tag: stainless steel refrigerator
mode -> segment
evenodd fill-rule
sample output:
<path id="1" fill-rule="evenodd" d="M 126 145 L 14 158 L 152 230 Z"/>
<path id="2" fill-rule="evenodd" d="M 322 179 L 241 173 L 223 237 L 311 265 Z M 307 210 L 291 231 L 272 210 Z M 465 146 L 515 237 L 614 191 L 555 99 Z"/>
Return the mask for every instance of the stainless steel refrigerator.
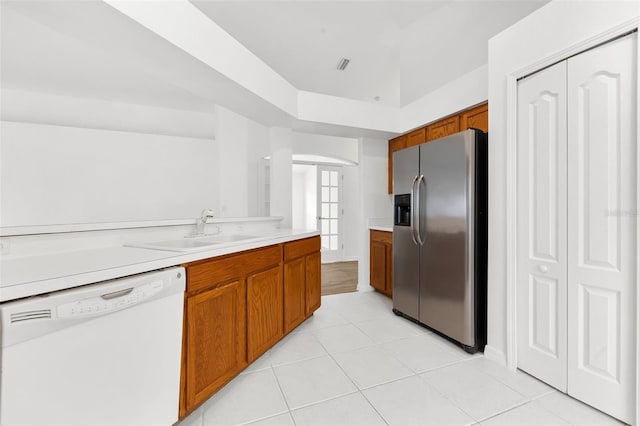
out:
<path id="1" fill-rule="evenodd" d="M 394 192 L 393 265 L 393 311 L 421 324 L 458 343 L 468 352 L 482 351 L 486 342 L 486 269 L 487 235 L 487 135 L 479 130 L 470 129 L 453 135 L 395 152 L 393 184 Z"/>

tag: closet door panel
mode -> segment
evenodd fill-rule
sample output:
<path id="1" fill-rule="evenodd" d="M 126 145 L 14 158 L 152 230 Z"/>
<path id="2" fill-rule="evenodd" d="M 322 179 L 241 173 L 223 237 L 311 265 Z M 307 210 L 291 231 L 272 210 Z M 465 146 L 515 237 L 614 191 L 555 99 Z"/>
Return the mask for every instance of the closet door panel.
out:
<path id="1" fill-rule="evenodd" d="M 518 367 L 564 392 L 567 386 L 566 274 L 566 133 L 566 62 L 562 62 L 520 81 L 518 87 L 518 205 L 518 276 L 517 287 Z"/>
<path id="2" fill-rule="evenodd" d="M 626 422 L 631 422 L 634 417 L 635 385 L 635 348 L 637 333 L 635 327 L 636 273 L 637 262 L 635 216 L 630 214 L 636 207 L 636 77 L 636 51 L 637 35 L 633 34 L 568 59 L 568 238 L 568 330 L 569 339 L 568 368 L 569 394 Z"/>

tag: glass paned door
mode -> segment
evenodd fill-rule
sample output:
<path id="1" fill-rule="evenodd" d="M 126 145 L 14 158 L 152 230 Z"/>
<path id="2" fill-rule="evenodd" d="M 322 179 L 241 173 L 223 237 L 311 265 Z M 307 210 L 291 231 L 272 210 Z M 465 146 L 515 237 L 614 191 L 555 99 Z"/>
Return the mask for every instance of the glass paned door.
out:
<path id="1" fill-rule="evenodd" d="M 342 254 L 341 222 L 342 210 L 341 190 L 342 182 L 342 167 L 318 166 L 318 228 L 321 234 L 321 246 L 322 262 L 332 262 L 341 260 Z"/>

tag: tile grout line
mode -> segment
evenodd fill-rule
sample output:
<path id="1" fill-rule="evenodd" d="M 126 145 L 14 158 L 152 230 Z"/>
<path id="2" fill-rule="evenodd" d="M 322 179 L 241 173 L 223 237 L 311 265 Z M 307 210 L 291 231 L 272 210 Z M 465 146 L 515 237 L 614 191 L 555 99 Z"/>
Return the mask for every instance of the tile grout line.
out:
<path id="1" fill-rule="evenodd" d="M 330 353 L 322 342 L 318 340 L 320 344 L 325 350 L 329 356 L 338 367 L 354 386 L 357 391 L 352 393 L 359 393 L 363 397 L 376 413 L 385 424 L 390 425 L 387 421 L 371 402 L 366 397 L 360 388 L 355 382 L 353 378 L 351 378 L 334 357 L 332 353 Z M 349 324 L 353 325 L 357 329 L 366 335 L 353 321 L 347 320 Z M 358 350 L 362 348 L 358 348 L 353 350 Z M 335 398 L 338 398 L 345 395 L 342 395 Z"/>
<path id="2" fill-rule="evenodd" d="M 491 419 L 509 412 L 514 410 L 518 408 L 531 403 L 533 401 L 529 400 L 525 401 L 517 404 L 509 408 L 500 411 L 496 413 L 476 421 L 478 423 L 484 422 Z"/>
<path id="3" fill-rule="evenodd" d="M 357 384 L 347 373 L 333 356 L 334 355 L 327 351 L 331 359 L 333 360 L 343 373 L 352 383 L 355 387 L 357 391 L 353 393 L 359 393 L 367 402 L 373 409 L 386 425 L 390 425 L 387 421 L 383 416 L 365 395 Z M 362 348 L 358 348 L 354 350 L 358 350 Z M 351 322 L 351 324 L 356 325 Z M 322 342 L 319 343 L 322 345 Z"/>
<path id="4" fill-rule="evenodd" d="M 266 367 L 247 372 L 242 372 L 239 376 L 248 375 L 269 369 L 276 380 L 276 384 L 285 403 L 286 411 L 251 420 L 242 424 L 247 425 L 288 414 L 293 425 L 297 424 L 293 415 L 293 411 L 321 404 L 351 395 L 360 394 L 384 423 L 390 424 L 366 396 L 365 391 L 417 376 L 418 380 L 427 384 L 439 395 L 449 402 L 472 420 L 472 424 L 476 425 L 533 403 L 544 412 L 548 413 L 561 421 L 568 421 L 536 401 L 559 392 L 551 387 L 543 393 L 528 396 L 518 390 L 519 382 L 515 381 L 511 385 L 507 382 L 510 377 L 500 376 L 496 370 L 492 375 L 489 368 L 486 372 L 481 361 L 475 366 L 462 367 L 474 369 L 524 398 L 522 401 L 477 420 L 463 408 L 453 399 L 454 395 L 446 395 L 436 388 L 423 376 L 455 365 L 464 366 L 464 363 L 486 359 L 482 356 L 465 356 L 448 363 L 421 371 L 415 371 L 386 349 L 382 345 L 408 339 L 424 337 L 430 335 L 434 337 L 427 340 L 437 347 L 444 348 L 448 352 L 458 350 L 446 341 L 440 341 L 441 337 L 431 332 L 417 334 L 381 342 L 376 341 L 358 325 L 366 322 L 389 318 L 383 316 L 357 321 L 339 316 L 346 322 L 302 330 L 298 332 L 292 330 L 292 334 L 308 333 L 322 348 L 326 354 L 309 357 L 274 365 L 269 356 L 271 349 L 264 354 L 267 358 Z M 278 368 L 324 357 L 326 355 L 334 362 L 355 388 L 355 390 L 291 409 L 276 371 Z M 371 349 L 380 350 L 406 368 L 409 375 L 369 386 L 361 389 L 353 378 L 348 374 L 334 356 L 341 354 Z M 324 344 L 318 339 L 318 333 L 331 328 L 350 325 L 370 339 L 374 344 L 335 352 L 329 352 Z M 204 406 L 216 396 L 214 395 L 198 408 L 199 414 L 195 419 L 194 425 L 204 426 L 205 411 Z M 339 312 L 327 307 L 326 309 L 340 316 Z M 526 381 L 523 385 L 527 394 L 533 394 L 536 392 L 527 392 Z M 355 313 L 366 314 L 366 311 L 359 310 Z"/>
<path id="5" fill-rule="evenodd" d="M 270 367 L 275 378 L 282 397 L 284 401 L 288 411 L 287 411 L 294 425 L 296 425 L 296 422 L 294 416 L 293 416 L 291 408 L 282 388 L 282 386 L 279 379 L 277 373 L 276 375 L 275 367 L 271 364 L 271 360 L 269 360 L 271 367 Z"/>

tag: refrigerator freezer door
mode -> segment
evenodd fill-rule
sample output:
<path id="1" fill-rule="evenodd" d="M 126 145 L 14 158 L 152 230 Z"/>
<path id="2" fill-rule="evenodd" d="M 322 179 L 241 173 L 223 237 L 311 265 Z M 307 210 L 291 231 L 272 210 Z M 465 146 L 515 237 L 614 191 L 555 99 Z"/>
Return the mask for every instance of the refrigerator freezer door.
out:
<path id="1" fill-rule="evenodd" d="M 393 303 L 394 309 L 406 315 L 418 319 L 418 299 L 420 266 L 419 261 L 419 247 L 414 241 L 412 234 L 414 226 L 413 219 L 413 214 L 411 214 L 411 226 L 394 226 L 393 233 Z M 415 208 L 412 189 L 419 172 L 419 146 L 402 150 L 394 153 L 394 194 L 410 194 L 412 208 Z"/>
<path id="2" fill-rule="evenodd" d="M 420 310 L 419 321 L 467 346 L 475 346 L 473 250 L 473 179 L 475 132 L 468 131 L 422 145 L 420 156 L 420 170 L 424 177 L 421 187 L 420 217 L 424 240 L 420 255 L 421 270 L 420 281 Z"/>

